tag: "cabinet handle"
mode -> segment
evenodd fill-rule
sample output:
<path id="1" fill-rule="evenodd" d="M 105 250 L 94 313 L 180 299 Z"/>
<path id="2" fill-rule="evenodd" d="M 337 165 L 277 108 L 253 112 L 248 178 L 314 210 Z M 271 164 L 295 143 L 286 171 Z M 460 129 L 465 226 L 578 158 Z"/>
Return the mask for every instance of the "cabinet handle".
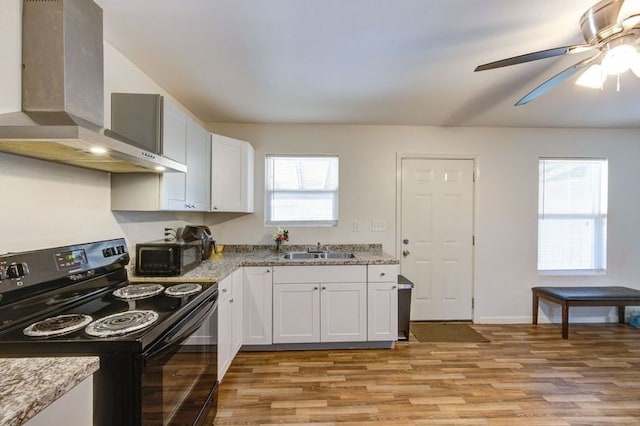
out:
<path id="1" fill-rule="evenodd" d="M 227 288 L 223 288 L 222 290 L 224 294 L 225 293 L 227 292 Z"/>
<path id="2" fill-rule="evenodd" d="M 380 275 L 382 277 L 386 275 L 385 272 L 381 272 Z"/>
<path id="3" fill-rule="evenodd" d="M 318 286 L 316 286 L 312 289 L 317 290 L 318 290 Z"/>
<path id="4" fill-rule="evenodd" d="M 322 286 L 322 290 L 326 290 L 326 286 Z"/>
<path id="5" fill-rule="evenodd" d="M 232 297 L 230 300 L 230 303 L 233 303 L 234 301 L 234 300 Z"/>
<path id="6" fill-rule="evenodd" d="M 268 269 L 267 268 L 266 273 L 269 273 L 271 271 Z"/>
<path id="7" fill-rule="evenodd" d="M 394 285 L 393 284 L 392 289 L 396 289 L 397 287 L 398 286 Z"/>
<path id="8" fill-rule="evenodd" d="M 213 210 L 217 210 L 219 208 L 217 206 L 213 206 Z"/>

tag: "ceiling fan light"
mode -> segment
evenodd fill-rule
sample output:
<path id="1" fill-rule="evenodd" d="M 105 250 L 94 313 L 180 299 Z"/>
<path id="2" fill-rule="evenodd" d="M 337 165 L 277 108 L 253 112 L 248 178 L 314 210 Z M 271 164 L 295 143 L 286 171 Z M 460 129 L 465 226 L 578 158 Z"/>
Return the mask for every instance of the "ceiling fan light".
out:
<path id="1" fill-rule="evenodd" d="M 607 78 L 607 74 L 603 71 L 603 67 L 598 64 L 594 64 L 585 70 L 577 80 L 574 84 L 584 87 L 592 88 L 597 89 L 601 89 L 603 84 Z"/>
<path id="2" fill-rule="evenodd" d="M 622 44 L 610 49 L 606 54 L 602 62 L 602 66 L 605 73 L 609 75 L 616 75 L 627 71 L 637 60 L 638 54 L 634 46 L 627 44 Z"/>

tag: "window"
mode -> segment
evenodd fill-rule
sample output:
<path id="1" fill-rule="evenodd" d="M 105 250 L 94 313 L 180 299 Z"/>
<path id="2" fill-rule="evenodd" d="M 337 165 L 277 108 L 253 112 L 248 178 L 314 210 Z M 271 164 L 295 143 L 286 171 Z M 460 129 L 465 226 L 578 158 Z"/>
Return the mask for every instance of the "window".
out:
<path id="1" fill-rule="evenodd" d="M 338 156 L 332 155 L 298 156 L 266 155 L 266 178 L 265 223 L 269 225 L 305 225 L 336 226 L 338 217 Z"/>
<path id="2" fill-rule="evenodd" d="M 542 272 L 560 272 L 585 273 L 600 272 L 606 269 L 607 174 L 607 160 L 599 159 L 540 159 L 539 164 L 538 250 L 538 270 Z"/>

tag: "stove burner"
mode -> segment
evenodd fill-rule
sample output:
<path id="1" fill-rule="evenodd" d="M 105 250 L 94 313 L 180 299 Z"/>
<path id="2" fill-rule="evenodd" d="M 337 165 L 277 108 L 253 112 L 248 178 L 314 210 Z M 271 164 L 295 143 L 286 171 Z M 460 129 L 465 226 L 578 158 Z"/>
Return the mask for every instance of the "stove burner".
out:
<path id="1" fill-rule="evenodd" d="M 90 323 L 93 319 L 91 316 L 79 314 L 66 314 L 53 317 L 34 323 L 23 330 L 23 333 L 28 336 L 35 337 L 46 337 L 67 334 L 80 329 Z"/>
<path id="2" fill-rule="evenodd" d="M 202 286 L 200 284 L 192 283 L 186 283 L 182 284 L 173 285 L 165 289 L 165 295 L 173 297 L 181 297 L 186 296 L 200 292 L 202 290 Z"/>
<path id="3" fill-rule="evenodd" d="M 130 285 L 118 289 L 113 292 L 113 295 L 118 298 L 126 300 L 135 300 L 147 298 L 154 296 L 160 293 L 164 290 L 163 286 L 159 284 L 140 284 L 136 285 Z"/>
<path id="4" fill-rule="evenodd" d="M 159 317 L 157 312 L 146 310 L 133 310 L 114 314 L 95 321 L 91 323 L 85 328 L 85 332 L 90 335 L 96 337 L 104 337 L 119 336 L 143 329 L 154 323 Z"/>

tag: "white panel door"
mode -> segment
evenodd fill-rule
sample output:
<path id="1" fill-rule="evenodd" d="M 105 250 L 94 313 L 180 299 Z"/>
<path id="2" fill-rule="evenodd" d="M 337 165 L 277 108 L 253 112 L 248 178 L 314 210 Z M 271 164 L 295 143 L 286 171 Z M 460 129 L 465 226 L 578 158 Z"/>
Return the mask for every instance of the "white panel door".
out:
<path id="1" fill-rule="evenodd" d="M 470 320 L 472 316 L 473 196 L 473 160 L 404 158 L 401 162 L 402 173 L 401 192 L 401 271 L 415 286 L 412 293 L 411 320 Z"/>
<path id="2" fill-rule="evenodd" d="M 321 342 L 346 342 L 367 341 L 367 300 L 366 283 L 361 283 L 331 283 L 321 284 L 320 307 L 321 311 L 320 320 Z"/>

